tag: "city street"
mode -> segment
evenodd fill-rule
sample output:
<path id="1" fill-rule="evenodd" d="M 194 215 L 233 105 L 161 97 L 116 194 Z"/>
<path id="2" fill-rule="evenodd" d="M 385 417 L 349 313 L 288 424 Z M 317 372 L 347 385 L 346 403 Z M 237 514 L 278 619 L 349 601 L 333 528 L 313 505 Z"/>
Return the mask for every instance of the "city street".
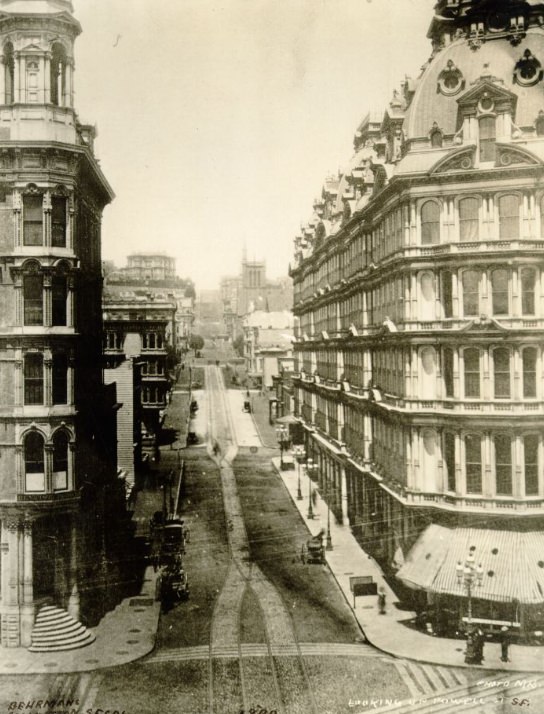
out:
<path id="1" fill-rule="evenodd" d="M 458 711 L 460 698 L 468 697 L 463 711 L 510 711 L 515 705 L 506 696 L 502 704 L 493 683 L 498 674 L 462 668 L 448 668 L 391 658 L 368 645 L 327 566 L 302 564 L 297 554 L 308 533 L 281 480 L 269 463 L 276 451 L 262 446 L 253 416 L 238 410 L 243 392 L 225 389 L 220 367 L 205 365 L 205 390 L 197 392 L 199 444 L 183 451 L 187 471 L 180 510 L 191 533 L 184 562 L 191 586 L 191 599 L 162 614 L 154 653 L 135 663 L 89 673 L 1 677 L 0 712 L 14 710 L 14 702 L 56 701 L 55 710 L 84 712 L 105 710 L 142 714 L 155 711 L 236 713 L 242 711 L 327 714 L 370 711 L 420 711 L 436 699 L 432 711 Z M 166 444 L 160 459 L 168 464 L 177 454 Z M 536 694 L 528 693 L 533 705 Z M 478 703 L 485 697 L 485 709 Z M 154 498 L 144 492 L 141 498 Z"/>

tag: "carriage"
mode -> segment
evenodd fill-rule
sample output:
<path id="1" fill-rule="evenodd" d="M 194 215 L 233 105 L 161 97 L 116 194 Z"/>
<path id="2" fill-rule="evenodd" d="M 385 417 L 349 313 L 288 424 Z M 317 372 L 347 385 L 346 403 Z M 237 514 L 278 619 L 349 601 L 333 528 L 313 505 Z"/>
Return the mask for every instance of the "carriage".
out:
<path id="1" fill-rule="evenodd" d="M 165 605 L 171 604 L 189 599 L 189 588 L 187 575 L 180 562 L 170 564 L 161 568 L 156 583 L 156 599 L 161 601 Z"/>
<path id="2" fill-rule="evenodd" d="M 324 532 L 322 529 L 316 536 L 309 539 L 301 548 L 301 559 L 302 563 L 311 563 L 322 564 L 326 562 L 325 557 L 325 549 L 323 544 Z"/>

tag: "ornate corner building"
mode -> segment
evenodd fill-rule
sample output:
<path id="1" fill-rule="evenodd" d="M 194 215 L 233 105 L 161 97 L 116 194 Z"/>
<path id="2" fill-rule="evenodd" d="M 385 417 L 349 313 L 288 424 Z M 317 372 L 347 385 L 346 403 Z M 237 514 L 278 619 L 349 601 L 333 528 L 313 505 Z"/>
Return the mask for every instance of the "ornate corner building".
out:
<path id="1" fill-rule="evenodd" d="M 35 619 L 42 606 L 65 610 L 75 622 L 82 616 L 91 623 L 96 599 L 92 584 L 99 581 L 106 548 L 104 494 L 115 474 L 115 440 L 104 431 L 113 425 L 102 382 L 101 259 L 101 213 L 114 196 L 93 154 L 94 128 L 79 123 L 74 107 L 74 41 L 82 29 L 73 16 L 71 0 L 0 0 L 0 395 L 1 643 L 4 647 L 32 645 Z"/>
<path id="2" fill-rule="evenodd" d="M 476 616 L 511 623 L 525 633 L 544 626 L 544 155 L 544 2 L 440 0 L 428 34 L 434 49 L 418 80 L 406 79 L 382 114 L 367 115 L 356 131 L 354 154 L 345 172 L 327 178 L 310 220 L 295 239 L 294 310 L 298 323 L 294 387 L 295 410 L 305 427 L 308 455 L 318 462 L 321 489 L 337 516 L 350 524 L 363 547 L 399 578 L 422 608 L 437 602 L 461 616 L 467 594 L 456 576 L 456 565 L 470 554 L 481 567 L 482 584 L 474 594 Z"/>

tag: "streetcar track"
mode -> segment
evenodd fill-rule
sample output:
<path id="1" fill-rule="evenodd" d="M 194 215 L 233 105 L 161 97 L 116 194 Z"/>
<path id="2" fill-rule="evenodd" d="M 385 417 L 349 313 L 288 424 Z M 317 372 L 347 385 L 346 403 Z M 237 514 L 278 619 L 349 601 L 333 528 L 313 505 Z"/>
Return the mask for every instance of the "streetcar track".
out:
<path id="1" fill-rule="evenodd" d="M 292 641 L 306 691 L 306 697 L 314 714 L 319 714 L 306 665 L 296 633 L 292 616 L 281 595 L 256 564 L 253 572 L 250 564 L 246 567 L 240 560 L 241 552 L 245 550 L 249 554 L 248 540 L 237 491 L 236 477 L 231 463 L 227 457 L 227 448 L 224 456 L 215 459 L 219 464 L 225 511 L 229 528 L 228 538 L 232 561 L 245 585 L 237 607 L 238 634 L 237 645 L 240 670 L 240 681 L 243 704 L 246 708 L 246 688 L 244 680 L 243 655 L 240 639 L 240 610 L 244 592 L 248 584 L 256 597 L 264 622 L 265 635 L 274 685 L 282 713 L 285 714 L 287 705 L 282 694 L 273 649 L 277 638 L 286 644 Z M 219 442 L 219 425 L 213 423 L 211 406 L 224 418 L 224 441 L 236 448 L 236 435 L 230 410 L 225 395 L 225 388 L 216 367 L 205 368 L 206 382 L 209 392 L 209 417 L 210 421 L 209 436 L 215 442 Z M 211 697 L 210 708 L 213 713 L 213 665 L 212 663 L 211 682 Z M 214 632 L 214 620 L 221 611 L 216 605 L 212 617 L 212 632 Z M 263 600 L 267 603 L 276 616 L 272 622 L 269 608 L 263 607 Z M 236 548 L 234 542 L 235 538 L 239 541 Z M 236 524 L 231 520 L 237 515 Z M 274 632 L 274 642 L 270 636 Z M 212 656 L 214 649 L 210 648 Z"/>

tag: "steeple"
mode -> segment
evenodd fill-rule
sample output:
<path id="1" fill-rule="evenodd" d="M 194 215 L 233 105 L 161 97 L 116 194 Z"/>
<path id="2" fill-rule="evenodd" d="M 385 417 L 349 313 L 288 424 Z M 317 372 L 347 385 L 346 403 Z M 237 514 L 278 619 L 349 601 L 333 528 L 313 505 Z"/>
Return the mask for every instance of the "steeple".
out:
<path id="1" fill-rule="evenodd" d="M 466 37 L 474 50 L 484 42 L 505 37 L 514 45 L 519 44 L 525 36 L 527 29 L 532 26 L 542 27 L 544 1 L 540 0 L 438 0 L 435 9 L 435 14 L 428 33 L 433 42 L 435 51 L 457 38 Z"/>
<path id="2" fill-rule="evenodd" d="M 71 0 L 0 0 L 0 104 L 7 118 L 6 110 L 11 109 L 10 139 L 29 139 L 46 140 L 53 139 L 70 143 L 78 143 L 77 130 L 79 125 L 74 108 L 74 43 L 81 30 L 80 23 L 72 16 L 73 8 Z M 31 128 L 19 120 L 22 105 L 32 116 Z"/>
<path id="3" fill-rule="evenodd" d="M 71 0 L 0 0 L 0 11 L 4 11 L 11 14 L 31 14 L 35 15 L 52 14 L 57 14 L 63 12 L 73 13 L 73 8 Z"/>

